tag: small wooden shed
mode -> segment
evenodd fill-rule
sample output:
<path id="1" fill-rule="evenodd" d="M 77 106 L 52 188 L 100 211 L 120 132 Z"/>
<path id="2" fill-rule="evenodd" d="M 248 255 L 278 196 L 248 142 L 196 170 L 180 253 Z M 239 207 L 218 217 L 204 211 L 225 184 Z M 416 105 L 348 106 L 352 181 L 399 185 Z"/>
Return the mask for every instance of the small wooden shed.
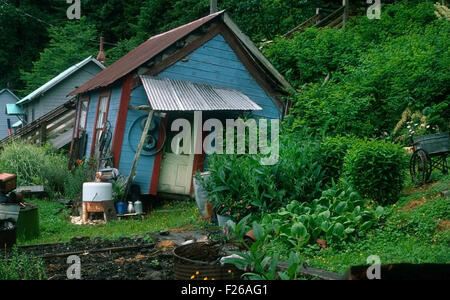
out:
<path id="1" fill-rule="evenodd" d="M 109 130 L 111 137 L 111 150 L 114 160 L 114 165 L 123 175 L 128 175 L 132 166 L 137 146 L 141 136 L 147 113 L 132 108 L 145 105 L 158 112 L 163 112 L 155 116 L 151 131 L 153 138 L 149 140 L 140 158 L 134 183 L 139 185 L 143 194 L 169 193 L 187 195 L 192 193 L 192 177 L 194 172 L 203 170 L 205 159 L 205 153 L 184 155 L 173 153 L 168 145 L 174 133 L 170 130 L 173 121 L 178 118 L 184 118 L 193 122 L 195 112 L 201 112 L 204 120 L 210 118 L 224 119 L 245 116 L 253 118 L 282 119 L 286 108 L 281 99 L 291 86 L 263 55 L 259 50 L 231 19 L 225 11 L 221 11 L 161 34 L 152 37 L 70 94 L 78 95 L 77 120 L 74 137 L 87 136 L 87 144 L 83 153 L 85 157 L 99 158 L 102 154 L 100 141 L 105 130 Z M 206 132 L 199 134 L 192 132 L 194 143 L 201 142 Z M 158 149 L 165 144 L 161 151 L 154 153 L 150 149 Z"/>

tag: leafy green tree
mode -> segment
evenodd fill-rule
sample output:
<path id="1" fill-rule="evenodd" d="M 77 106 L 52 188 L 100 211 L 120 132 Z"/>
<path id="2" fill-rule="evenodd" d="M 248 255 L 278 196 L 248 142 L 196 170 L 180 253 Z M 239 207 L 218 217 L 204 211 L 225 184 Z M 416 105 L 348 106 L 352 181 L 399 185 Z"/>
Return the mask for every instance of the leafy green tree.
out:
<path id="1" fill-rule="evenodd" d="M 21 85 L 19 69 L 29 70 L 31 66 L 31 62 L 38 58 L 39 52 L 46 47 L 48 40 L 47 26 L 44 22 L 50 22 L 57 26 L 65 14 L 65 10 L 63 11 L 64 2 L 57 0 L 44 0 L 40 1 L 26 0 L 19 1 L 1 0 L 0 5 L 0 70 L 2 70 L 0 77 L 0 89 L 6 86 L 12 89 L 16 89 Z M 52 16 L 62 16 L 58 19 L 53 19 Z M 28 16 L 32 14 L 35 18 Z"/>
<path id="2" fill-rule="evenodd" d="M 21 90 L 21 94 L 25 95 L 31 92 L 35 89 L 48 81 L 69 67 L 77 63 L 91 55 L 95 56 L 98 52 L 98 45 L 92 41 L 98 40 L 98 35 L 97 31 L 93 25 L 89 25 L 85 17 L 77 21 L 68 21 L 64 27 L 54 27 L 49 30 L 51 40 L 48 47 L 40 54 L 39 60 L 35 61 L 31 71 L 21 70 L 21 78 L 25 83 L 25 87 Z"/>

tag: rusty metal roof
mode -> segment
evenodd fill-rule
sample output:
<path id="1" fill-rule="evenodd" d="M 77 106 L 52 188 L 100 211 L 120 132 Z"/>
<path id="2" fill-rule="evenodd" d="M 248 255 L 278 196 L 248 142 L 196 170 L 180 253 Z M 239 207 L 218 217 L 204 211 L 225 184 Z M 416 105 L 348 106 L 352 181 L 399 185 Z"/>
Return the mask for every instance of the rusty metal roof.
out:
<path id="1" fill-rule="evenodd" d="M 241 92 L 233 89 L 214 86 L 208 84 L 183 81 L 171 79 L 148 76 L 140 76 L 151 107 L 157 111 L 216 111 L 220 110 L 249 111 L 262 110 L 262 108 Z"/>
<path id="2" fill-rule="evenodd" d="M 160 53 L 181 39 L 212 20 L 222 15 L 226 11 L 220 11 L 174 29 L 152 37 L 142 44 L 121 58 L 106 69 L 78 88 L 69 95 L 74 95 L 84 93 L 98 88 L 105 87 L 113 83 L 117 80 L 128 74 Z"/>

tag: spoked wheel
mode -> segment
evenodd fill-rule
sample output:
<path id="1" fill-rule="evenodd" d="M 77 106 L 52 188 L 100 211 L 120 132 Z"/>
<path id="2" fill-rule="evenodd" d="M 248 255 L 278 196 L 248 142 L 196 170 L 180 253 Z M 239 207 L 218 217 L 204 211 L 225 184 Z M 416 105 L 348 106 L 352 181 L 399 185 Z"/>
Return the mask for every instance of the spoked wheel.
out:
<path id="1" fill-rule="evenodd" d="M 425 184 L 428 180 L 431 174 L 431 170 L 432 166 L 430 158 L 424 150 L 420 149 L 414 152 L 411 158 L 410 165 L 410 173 L 412 178 L 412 182 L 417 185 Z"/>

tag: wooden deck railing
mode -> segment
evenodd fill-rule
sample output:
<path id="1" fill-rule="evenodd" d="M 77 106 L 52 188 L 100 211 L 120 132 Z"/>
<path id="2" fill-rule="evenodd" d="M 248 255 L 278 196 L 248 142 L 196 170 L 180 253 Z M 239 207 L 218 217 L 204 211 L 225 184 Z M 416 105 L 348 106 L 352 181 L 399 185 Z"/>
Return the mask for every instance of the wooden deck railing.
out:
<path id="1" fill-rule="evenodd" d="M 76 111 L 75 110 L 75 102 L 72 100 L 56 108 L 45 115 L 26 125 L 11 135 L 0 141 L 0 147 L 9 142 L 18 140 L 31 143 L 42 144 L 49 142 L 57 149 L 64 147 L 67 143 L 71 141 L 72 137 L 73 123 L 74 125 Z"/>

